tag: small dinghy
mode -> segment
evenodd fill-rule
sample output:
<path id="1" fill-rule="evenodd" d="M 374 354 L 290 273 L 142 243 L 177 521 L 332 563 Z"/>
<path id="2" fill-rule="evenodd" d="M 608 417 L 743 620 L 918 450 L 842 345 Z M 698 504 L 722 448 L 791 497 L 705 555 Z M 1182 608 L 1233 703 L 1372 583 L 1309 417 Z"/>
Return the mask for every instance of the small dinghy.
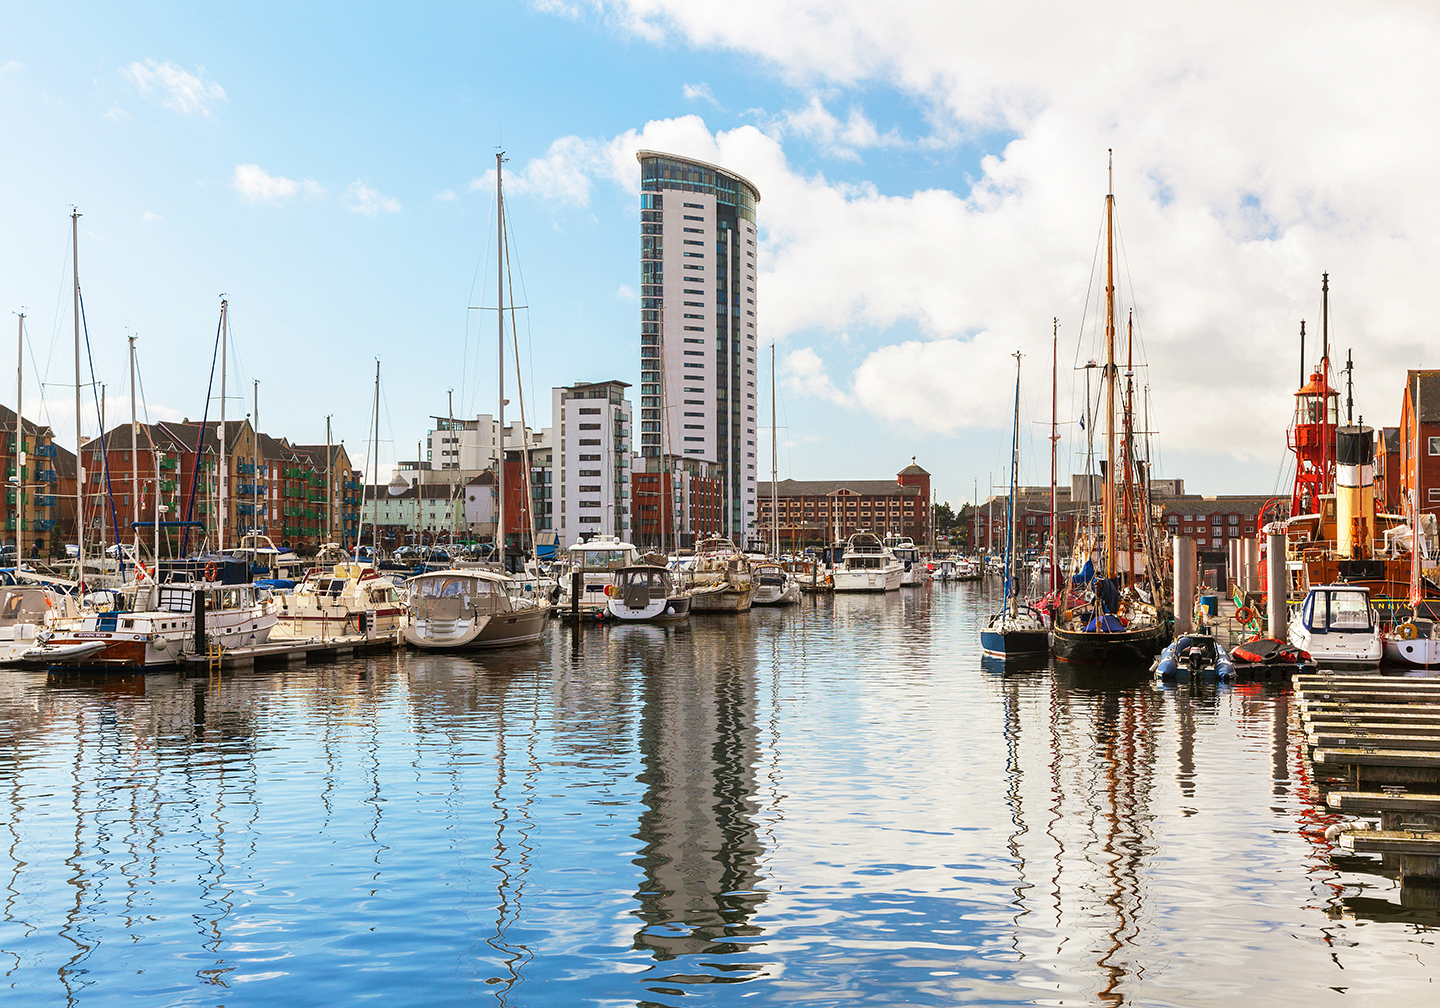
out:
<path id="1" fill-rule="evenodd" d="M 1317 664 L 1309 653 L 1287 642 L 1272 638 L 1262 638 L 1258 638 L 1236 645 L 1232 650 L 1232 660 L 1236 679 L 1249 681 L 1282 678 L 1298 673 L 1304 674 L 1317 672 Z"/>
<path id="2" fill-rule="evenodd" d="M 1187 634 L 1168 644 L 1154 662 L 1151 669 L 1159 679 L 1170 681 L 1184 679 L 1212 679 L 1226 682 L 1233 676 L 1234 668 L 1230 655 L 1216 639 L 1207 634 Z"/>

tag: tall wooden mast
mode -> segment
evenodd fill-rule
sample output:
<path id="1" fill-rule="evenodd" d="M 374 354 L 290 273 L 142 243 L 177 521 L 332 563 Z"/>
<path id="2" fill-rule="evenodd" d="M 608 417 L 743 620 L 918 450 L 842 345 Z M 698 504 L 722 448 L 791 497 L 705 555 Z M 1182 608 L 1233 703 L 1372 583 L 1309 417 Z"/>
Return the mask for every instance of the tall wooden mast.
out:
<path id="1" fill-rule="evenodd" d="M 1102 478 L 1103 488 L 1102 533 L 1104 539 L 1103 572 L 1106 578 L 1116 577 L 1116 520 L 1114 490 L 1117 459 L 1115 421 L 1116 366 L 1115 353 L 1114 219 L 1113 166 L 1113 150 L 1111 150 L 1108 172 L 1109 185 L 1106 200 L 1106 361 L 1104 366 L 1105 404 L 1106 470 Z"/>

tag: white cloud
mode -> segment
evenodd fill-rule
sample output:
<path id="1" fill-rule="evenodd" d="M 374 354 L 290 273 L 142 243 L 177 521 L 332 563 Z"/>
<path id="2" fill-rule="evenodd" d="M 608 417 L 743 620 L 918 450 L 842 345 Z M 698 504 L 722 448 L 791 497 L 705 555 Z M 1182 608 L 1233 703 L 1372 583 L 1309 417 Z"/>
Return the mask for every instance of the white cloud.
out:
<path id="1" fill-rule="evenodd" d="M 530 160 L 523 168 L 505 170 L 505 194 L 533 194 L 563 204 L 587 206 L 590 198 L 591 174 L 603 161 L 603 145 L 575 136 L 565 136 L 554 141 L 544 157 Z M 496 174 L 492 168 L 470 183 L 470 191 L 494 192 Z"/>
<path id="2" fill-rule="evenodd" d="M 622 301 L 635 302 L 638 300 L 638 295 L 635 289 L 628 285 L 620 285 L 616 291 L 616 297 Z"/>
<path id="3" fill-rule="evenodd" d="M 105 118 L 117 123 L 130 120 L 132 117 L 130 113 L 116 103 L 104 114 Z"/>
<path id="4" fill-rule="evenodd" d="M 448 189 L 436 194 L 434 198 L 437 201 L 456 201 L 458 198 L 457 194 L 451 189 Z"/>
<path id="5" fill-rule="evenodd" d="M 149 222 L 153 221 L 158 222 L 163 222 L 165 218 L 148 210 L 145 210 L 142 215 L 142 222 Z"/>
<path id="6" fill-rule="evenodd" d="M 24 64 L 14 60 L 10 60 L 0 65 L 0 75 L 14 73 L 24 68 Z"/>
<path id="7" fill-rule="evenodd" d="M 1440 267 L 1440 195 L 1433 186 L 1433 166 L 1440 157 L 1440 64 L 1440 8 L 1321 3 L 1298 25 L 1292 8 L 1222 0 L 1201 18 L 1172 5 L 1124 2 L 1100 20 L 1085 6 L 1038 2 L 977 7 L 924 0 L 832 0 L 795 4 L 741 0 L 718 8 L 669 0 L 618 0 L 604 9 L 638 33 L 757 59 L 851 115 L 832 112 L 819 99 L 773 123 L 712 134 L 695 115 L 663 120 L 603 141 L 565 137 L 550 149 L 579 175 L 637 189 L 634 149 L 642 145 L 729 166 L 760 186 L 761 310 L 766 337 L 848 332 L 873 349 L 850 379 L 835 380 L 865 409 L 936 432 L 971 423 L 1004 426 L 1008 384 L 991 373 L 1017 347 L 1027 352 L 1027 382 L 1049 361 L 1050 317 L 1062 318 L 1062 397 L 1073 359 L 1095 356 L 1092 263 L 1106 186 L 1105 150 L 1117 150 L 1115 183 L 1124 243 L 1120 288 L 1138 304 L 1156 425 L 1168 449 L 1225 450 L 1245 459 L 1277 459 L 1297 368 L 1295 334 L 1302 316 L 1317 324 L 1319 273 L 1332 272 L 1334 345 L 1357 348 L 1357 407 L 1372 422 L 1396 421 L 1402 368 L 1422 361 L 1434 344 L 1423 293 Z M 878 139 L 878 131 L 847 97 L 860 89 L 896 88 L 919 105 L 935 131 L 931 145 L 1011 135 L 961 186 L 904 192 L 833 181 L 790 165 L 779 138 L 804 136 L 857 152 Z"/>
<path id="8" fill-rule="evenodd" d="M 348 188 L 346 207 L 353 212 L 374 217 L 381 213 L 394 213 L 402 209 L 401 204 L 395 199 L 384 196 L 358 179 Z"/>
<path id="9" fill-rule="evenodd" d="M 826 154 L 848 160 L 859 160 L 858 151 L 864 148 L 901 146 L 904 141 L 893 131 L 881 136 L 873 122 L 857 106 L 850 109 L 845 120 L 841 121 L 827 109 L 818 96 L 813 96 L 803 109 L 787 111 L 770 124 L 770 131 L 780 140 L 794 135 L 812 142 Z"/>
<path id="10" fill-rule="evenodd" d="M 166 107 L 184 114 L 198 114 L 211 117 L 210 105 L 227 100 L 224 90 L 218 83 L 203 81 L 204 68 L 200 67 L 193 74 L 170 62 L 160 63 L 150 58 L 140 62 L 132 63 L 122 69 L 122 74 L 132 81 L 144 96 L 156 90 L 161 92 L 161 102 Z"/>
<path id="11" fill-rule="evenodd" d="M 825 399 L 840 405 L 851 405 L 852 398 L 835 386 L 827 371 L 823 359 L 810 347 L 804 347 L 791 352 L 783 359 L 784 387 L 795 395 Z"/>
<path id="12" fill-rule="evenodd" d="M 720 105 L 716 99 L 710 86 L 704 82 L 696 84 L 683 84 L 682 89 L 683 97 L 688 101 L 702 100 L 708 103 L 715 108 L 720 109 Z"/>
<path id="13" fill-rule="evenodd" d="M 273 176 L 255 164 L 236 165 L 231 185 L 247 202 L 274 204 L 301 193 L 312 198 L 324 195 L 325 189 L 312 179 L 297 181 L 281 176 Z"/>

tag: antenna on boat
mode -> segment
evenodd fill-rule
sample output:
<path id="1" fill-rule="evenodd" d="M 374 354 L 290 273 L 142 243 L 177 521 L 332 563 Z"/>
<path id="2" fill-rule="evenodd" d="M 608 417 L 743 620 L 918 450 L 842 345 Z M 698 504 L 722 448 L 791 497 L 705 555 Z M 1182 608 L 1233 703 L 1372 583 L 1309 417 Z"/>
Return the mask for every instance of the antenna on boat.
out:
<path id="1" fill-rule="evenodd" d="M 1346 372 L 1347 396 L 1346 402 L 1347 410 L 1347 425 L 1353 424 L 1353 348 L 1347 350 Z"/>
<path id="2" fill-rule="evenodd" d="M 1299 387 L 1303 389 L 1307 382 L 1305 355 L 1305 350 L 1306 322 L 1302 319 L 1300 323 L 1300 376 Z"/>
<path id="3" fill-rule="evenodd" d="M 1107 148 L 1108 157 L 1107 170 L 1107 194 L 1113 196 L 1113 148 Z"/>

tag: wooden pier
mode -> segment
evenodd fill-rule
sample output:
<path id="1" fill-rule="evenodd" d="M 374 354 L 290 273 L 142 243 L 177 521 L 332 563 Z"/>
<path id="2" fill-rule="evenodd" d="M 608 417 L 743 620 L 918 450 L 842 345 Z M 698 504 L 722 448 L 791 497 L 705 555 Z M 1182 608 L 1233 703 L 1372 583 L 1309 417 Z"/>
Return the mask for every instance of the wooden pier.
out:
<path id="1" fill-rule="evenodd" d="M 216 671 L 249 668 L 259 664 L 286 664 L 331 661 L 358 653 L 404 647 L 403 637 L 397 633 L 381 637 L 362 634 L 325 638 L 287 639 L 272 640 L 264 644 L 230 649 L 222 648 L 206 653 L 192 653 L 181 656 L 178 663 L 187 674 L 208 674 Z"/>
<path id="2" fill-rule="evenodd" d="M 1440 910 L 1440 679 L 1374 674 L 1321 673 L 1294 677 L 1297 707 L 1310 750 L 1316 784 L 1324 790 L 1325 805 L 1337 812 L 1379 820 L 1379 830 L 1342 831 L 1337 838 L 1341 849 L 1359 854 L 1379 854 L 1382 868 L 1399 873 L 1402 907 Z"/>

